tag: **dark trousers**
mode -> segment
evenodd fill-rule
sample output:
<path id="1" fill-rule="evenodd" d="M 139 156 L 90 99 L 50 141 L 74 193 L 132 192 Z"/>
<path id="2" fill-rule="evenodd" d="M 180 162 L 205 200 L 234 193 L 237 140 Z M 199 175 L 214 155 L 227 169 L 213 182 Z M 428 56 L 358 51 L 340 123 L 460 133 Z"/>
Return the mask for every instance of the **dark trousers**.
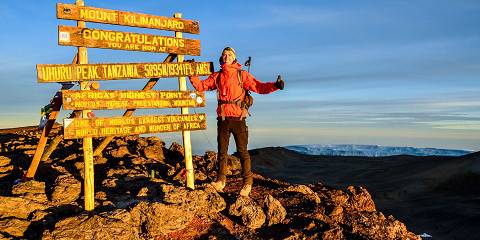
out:
<path id="1" fill-rule="evenodd" d="M 220 167 L 218 176 L 217 180 L 226 181 L 226 175 L 228 170 L 227 161 L 228 147 L 229 143 L 230 133 L 233 134 L 236 145 L 237 151 L 240 155 L 241 162 L 243 174 L 244 184 L 252 184 L 253 182 L 252 174 L 251 169 L 251 161 L 250 156 L 247 149 L 248 139 L 248 128 L 245 119 L 241 120 L 237 118 L 228 118 L 228 117 L 223 120 L 219 117 L 217 120 L 217 134 L 218 154 L 218 158 Z"/>

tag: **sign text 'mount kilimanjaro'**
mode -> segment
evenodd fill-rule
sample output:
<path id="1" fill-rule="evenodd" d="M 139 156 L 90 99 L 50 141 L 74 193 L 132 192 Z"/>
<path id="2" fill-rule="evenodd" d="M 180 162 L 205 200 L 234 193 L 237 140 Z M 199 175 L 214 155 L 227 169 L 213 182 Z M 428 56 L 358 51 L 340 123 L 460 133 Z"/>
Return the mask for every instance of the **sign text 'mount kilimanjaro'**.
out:
<path id="1" fill-rule="evenodd" d="M 86 47 L 135 51 L 154 52 L 172 53 L 184 55 L 191 55 L 200 56 L 200 40 L 160 36 L 140 33 L 124 32 L 105 30 L 67 26 L 58 26 L 58 44 L 60 45 Z"/>
<path id="2" fill-rule="evenodd" d="M 206 128 L 206 118 L 205 114 L 186 114 L 184 115 L 168 115 L 148 116 L 126 117 L 98 118 L 85 119 L 75 118 L 64 119 L 64 139 L 70 139 L 92 137 L 117 136 L 134 135 L 141 134 L 167 132 L 201 130 Z"/>
<path id="3" fill-rule="evenodd" d="M 205 107 L 205 96 L 203 92 L 179 91 L 156 91 L 152 90 L 146 91 L 136 90 L 62 90 L 63 108 L 67 110 L 89 110 L 98 109 L 102 110 L 115 109 L 128 109 L 151 108 L 166 108 L 189 107 Z"/>
<path id="4" fill-rule="evenodd" d="M 78 81 L 101 80 L 117 80 L 151 78 L 164 78 L 182 76 L 199 76 L 210 75 L 213 71 L 213 62 L 183 62 L 181 63 L 123 63 L 101 64 L 37 64 L 37 76 L 38 82 L 63 82 Z"/>
<path id="5" fill-rule="evenodd" d="M 62 19 L 75 20 L 110 24 L 157 29 L 191 33 L 195 34 L 199 34 L 199 23 L 196 21 L 158 16 L 145 14 L 97 8 L 58 3 L 57 6 L 57 18 Z"/>

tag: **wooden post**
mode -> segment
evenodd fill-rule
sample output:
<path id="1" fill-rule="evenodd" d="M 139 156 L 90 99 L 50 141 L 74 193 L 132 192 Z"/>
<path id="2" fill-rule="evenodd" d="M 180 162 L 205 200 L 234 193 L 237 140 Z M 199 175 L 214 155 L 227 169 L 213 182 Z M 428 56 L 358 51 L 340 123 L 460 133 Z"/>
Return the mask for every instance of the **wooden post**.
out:
<path id="1" fill-rule="evenodd" d="M 194 188 L 194 173 L 192 157 L 192 151 L 191 144 L 190 131 L 182 131 L 184 149 L 184 153 L 186 172 L 186 183 L 187 187 L 193 190 Z M 185 77 L 179 77 L 179 91 L 187 91 L 186 81 Z M 184 107 L 181 110 L 181 114 L 189 114 L 188 108 Z M 184 55 L 178 55 L 177 60 L 179 62 L 184 62 Z M 182 32 L 175 32 L 175 38 L 182 38 Z M 182 13 L 175 13 L 173 18 L 182 18 Z"/>
<path id="2" fill-rule="evenodd" d="M 106 147 L 113 139 L 115 137 L 105 137 L 104 139 L 95 150 L 94 152 L 94 156 L 100 156 L 102 152 Z M 159 79 L 160 78 L 151 78 L 143 88 L 144 91 L 151 90 L 155 85 Z M 177 56 L 176 54 L 170 54 L 165 58 L 164 62 L 173 62 L 174 60 Z M 126 117 L 133 115 L 135 109 L 128 109 L 128 110 L 124 112 L 123 116 Z"/>
<path id="3" fill-rule="evenodd" d="M 50 114 L 49 115 L 48 120 L 43 129 L 33 158 L 28 170 L 25 176 L 25 178 L 29 179 L 33 178 L 35 174 L 45 149 L 46 143 L 47 145 L 48 136 L 56 120 L 58 114 L 60 110 L 62 102 L 61 97 L 55 98 L 54 96 L 53 108 Z"/>
<path id="4" fill-rule="evenodd" d="M 48 121 L 45 126 L 43 130 L 33 158 L 28 170 L 24 178 L 30 179 L 34 178 L 37 169 L 40 162 L 46 160 L 51 153 L 61 140 L 61 136 L 59 133 L 46 151 L 46 154 L 44 154 L 45 148 L 48 138 L 50 131 L 56 120 L 57 115 L 60 110 L 62 103 L 61 99 L 56 99 L 59 100 L 54 103 L 55 104 L 54 108 L 50 114 Z M 72 64 L 78 64 L 78 55 L 77 53 L 72 61 Z M 48 155 L 46 158 L 41 155 Z M 52 150 L 52 144 L 55 145 Z M 56 139 L 60 137 L 60 139 Z M 62 88 L 63 90 L 63 85 Z"/>
<path id="5" fill-rule="evenodd" d="M 84 138 L 83 141 L 84 165 L 84 209 L 87 211 L 93 211 L 95 206 L 94 201 L 94 167 L 93 158 L 92 137 L 88 138 Z M 78 64 L 88 64 L 88 56 L 86 47 L 78 47 Z M 90 82 L 80 82 L 80 90 L 90 90 Z M 85 21 L 77 21 L 77 27 L 85 28 L 86 26 Z M 83 118 L 87 118 L 87 116 L 92 110 L 85 110 L 81 112 Z M 76 6 L 84 6 L 84 0 L 76 0 Z"/>

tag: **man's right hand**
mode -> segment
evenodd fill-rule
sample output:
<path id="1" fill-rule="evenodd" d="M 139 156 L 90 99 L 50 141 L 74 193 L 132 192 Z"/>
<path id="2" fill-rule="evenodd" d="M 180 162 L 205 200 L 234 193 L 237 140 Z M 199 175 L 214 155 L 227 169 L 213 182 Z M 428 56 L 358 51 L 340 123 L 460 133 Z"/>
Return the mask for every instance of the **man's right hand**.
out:
<path id="1" fill-rule="evenodd" d="M 278 89 L 283 90 L 284 88 L 284 84 L 285 84 L 280 75 L 278 75 L 277 80 L 275 83 L 275 85 Z"/>

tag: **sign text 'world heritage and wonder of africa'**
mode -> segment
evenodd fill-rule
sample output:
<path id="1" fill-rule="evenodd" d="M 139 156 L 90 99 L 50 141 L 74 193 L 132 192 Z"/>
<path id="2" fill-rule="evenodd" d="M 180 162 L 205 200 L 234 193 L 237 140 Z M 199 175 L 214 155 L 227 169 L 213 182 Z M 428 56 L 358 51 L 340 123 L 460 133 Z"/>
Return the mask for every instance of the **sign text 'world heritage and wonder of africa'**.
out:
<path id="1" fill-rule="evenodd" d="M 168 115 L 148 116 L 126 117 L 96 118 L 89 119 L 71 118 L 64 119 L 64 139 L 70 139 L 92 137 L 119 136 L 154 133 L 167 132 L 184 131 L 201 130 L 206 129 L 206 118 L 205 114 L 186 114 L 184 115 Z"/>

